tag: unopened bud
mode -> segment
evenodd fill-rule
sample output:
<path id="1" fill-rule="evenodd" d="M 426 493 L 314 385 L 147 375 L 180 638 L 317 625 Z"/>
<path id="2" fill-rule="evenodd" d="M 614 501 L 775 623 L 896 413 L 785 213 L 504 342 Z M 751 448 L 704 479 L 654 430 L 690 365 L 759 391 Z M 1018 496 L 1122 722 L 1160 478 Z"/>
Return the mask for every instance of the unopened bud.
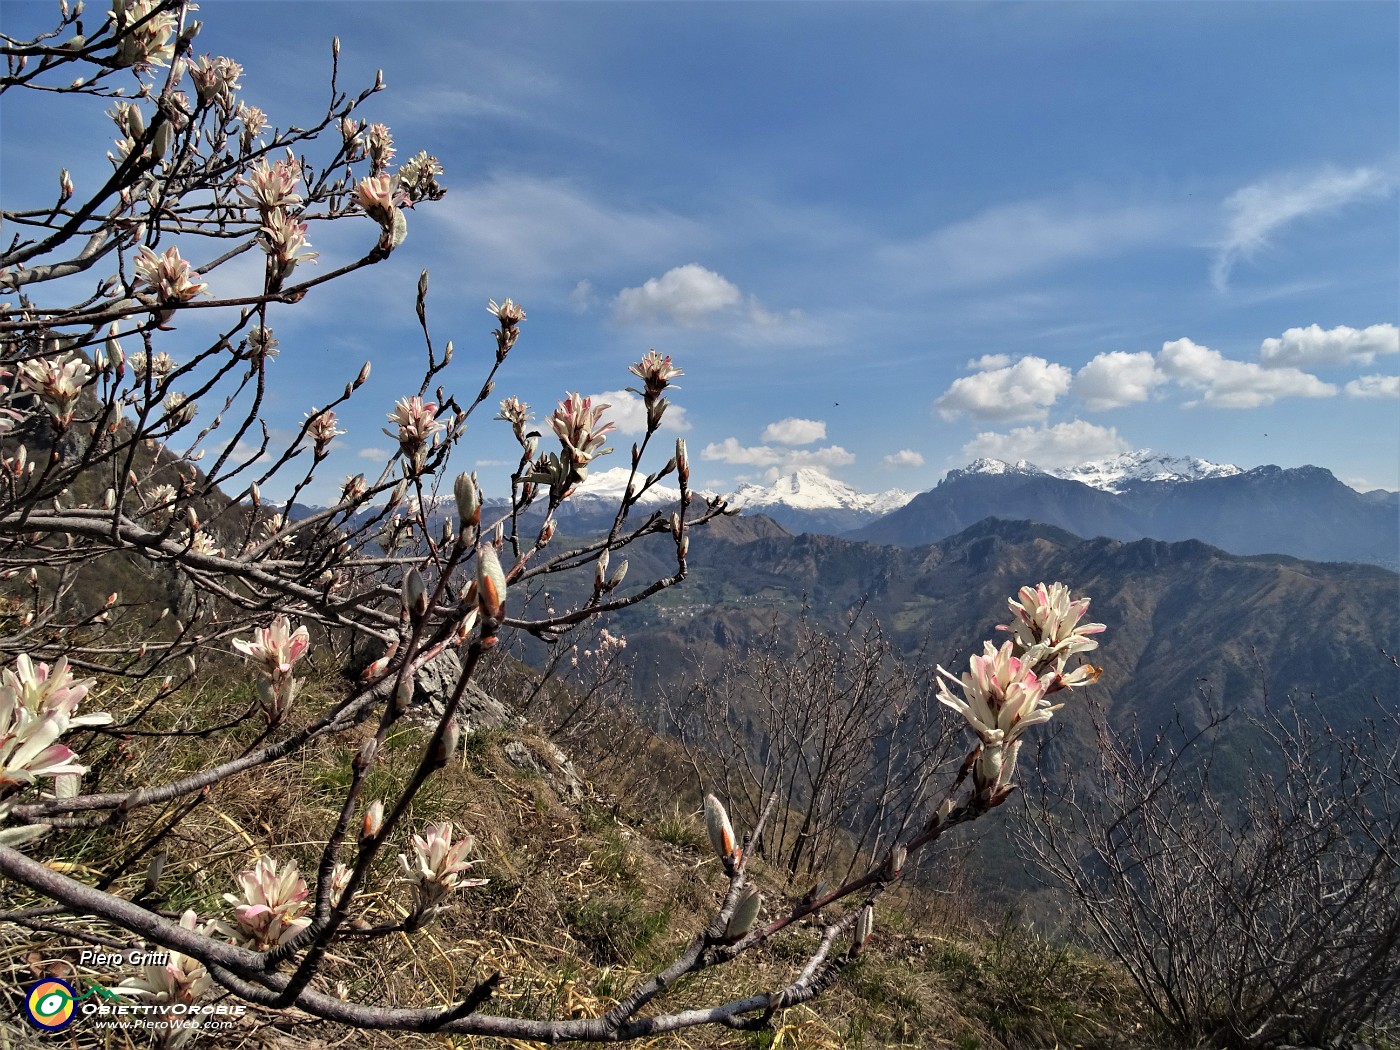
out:
<path id="1" fill-rule="evenodd" d="M 354 765 L 357 772 L 362 772 L 368 769 L 372 763 L 378 751 L 378 742 L 376 738 L 370 737 L 359 747 L 354 760 Z"/>
<path id="2" fill-rule="evenodd" d="M 367 809 L 364 815 L 362 825 L 362 839 L 371 839 L 378 835 L 383 826 L 384 809 L 382 800 L 376 799 Z"/>
<path id="3" fill-rule="evenodd" d="M 415 618 L 421 618 L 428 610 L 429 600 L 424 579 L 421 573 L 417 567 L 412 567 L 405 575 L 402 586 L 403 601 L 405 606 Z"/>
<path id="4" fill-rule="evenodd" d="M 470 527 L 479 525 L 481 513 L 481 496 L 475 472 L 469 474 L 464 472 L 458 475 L 454 483 L 454 492 L 462 528 L 464 532 Z"/>
<path id="5" fill-rule="evenodd" d="M 504 610 L 507 593 L 506 578 L 494 545 L 489 544 L 478 545 L 476 582 L 478 587 L 478 607 L 484 618 L 497 621 L 504 617 Z"/>
<path id="6" fill-rule="evenodd" d="M 886 878 L 894 879 L 899 877 L 902 873 L 904 864 L 907 858 L 907 848 L 900 844 L 896 844 L 891 850 L 887 858 L 885 869 Z"/>
<path id="7" fill-rule="evenodd" d="M 604 588 L 610 559 L 610 552 L 605 548 L 600 554 L 595 564 L 595 579 L 594 583 L 595 591 L 601 592 Z"/>
<path id="8" fill-rule="evenodd" d="M 72 197 L 74 191 L 74 187 L 70 173 L 67 168 L 62 168 L 60 174 L 60 196 L 62 201 L 65 201 Z M 74 39 L 81 41 L 81 36 Z"/>
<path id="9" fill-rule="evenodd" d="M 362 367 L 356 379 L 352 384 L 354 388 L 358 388 L 366 382 L 370 375 L 371 369 L 370 361 L 366 361 Z"/>
<path id="10" fill-rule="evenodd" d="M 679 481 L 683 487 L 688 484 L 690 475 L 690 468 L 686 443 L 684 438 L 678 438 L 676 444 L 675 462 Z"/>
<path id="11" fill-rule="evenodd" d="M 749 887 L 737 905 L 726 927 L 725 934 L 726 941 L 733 942 L 742 939 L 752 928 L 758 916 L 762 903 L 762 895 L 755 887 Z"/>
<path id="12" fill-rule="evenodd" d="M 461 732 L 459 724 L 454 720 L 450 721 L 440 738 L 435 751 L 434 762 L 440 768 L 446 765 L 455 753 L 459 745 Z"/>
<path id="13" fill-rule="evenodd" d="M 253 482 L 250 486 L 250 498 L 255 507 L 260 505 L 260 488 L 256 482 Z"/>
<path id="14" fill-rule="evenodd" d="M 858 916 L 856 923 L 852 949 L 852 954 L 858 954 L 873 932 L 874 912 L 873 904 L 867 903 L 862 908 Z"/>
<path id="15" fill-rule="evenodd" d="M 153 894 L 157 891 L 160 880 L 168 860 L 168 852 L 162 851 L 155 854 L 148 863 L 143 889 L 143 893 L 147 895 Z"/>
<path id="16" fill-rule="evenodd" d="M 725 863 L 726 869 L 730 867 L 737 851 L 734 833 L 726 809 L 714 794 L 706 794 L 704 801 L 704 811 L 708 835 L 713 849 L 718 857 Z"/>

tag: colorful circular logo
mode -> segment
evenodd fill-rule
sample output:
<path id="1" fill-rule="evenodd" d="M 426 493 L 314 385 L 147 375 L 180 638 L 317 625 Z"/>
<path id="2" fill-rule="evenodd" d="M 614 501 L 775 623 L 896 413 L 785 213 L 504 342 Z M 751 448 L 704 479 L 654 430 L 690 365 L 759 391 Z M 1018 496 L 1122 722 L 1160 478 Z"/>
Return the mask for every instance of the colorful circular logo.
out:
<path id="1" fill-rule="evenodd" d="M 59 979 L 47 979 L 37 983 L 29 990 L 25 1004 L 25 1011 L 30 1021 L 39 1028 L 50 1031 L 57 1031 L 71 1023 L 75 1015 L 75 992 L 69 984 Z"/>

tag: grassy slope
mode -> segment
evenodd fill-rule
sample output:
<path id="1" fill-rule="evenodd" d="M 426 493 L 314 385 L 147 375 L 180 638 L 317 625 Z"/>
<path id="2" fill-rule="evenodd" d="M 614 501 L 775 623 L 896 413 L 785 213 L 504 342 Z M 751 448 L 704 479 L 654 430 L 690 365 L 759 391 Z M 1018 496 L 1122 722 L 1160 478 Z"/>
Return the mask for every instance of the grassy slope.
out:
<path id="1" fill-rule="evenodd" d="M 349 945 L 325 973 L 325 988 L 341 980 L 360 1001 L 437 1005 L 499 971 L 505 975 L 491 1011 L 530 1017 L 579 1016 L 605 1010 L 637 975 L 669 962 L 717 903 L 724 881 L 708 849 L 693 799 L 678 794 L 676 757 L 657 739 L 629 747 L 629 763 L 595 769 L 589 799 L 565 802 L 552 779 L 514 767 L 502 750 L 514 738 L 544 750 L 528 730 L 478 733 L 414 802 L 413 825 L 447 819 L 476 834 L 488 886 L 462 894 L 440 922 L 412 939 L 397 935 L 376 941 L 368 951 Z M 987 925 L 976 918 L 976 901 L 957 889 L 887 898 L 872 949 L 815 1005 L 786 1011 L 771 1032 L 749 1034 L 701 1029 L 647 1043 L 667 1047 L 1035 1047 L 1057 1045 L 1112 1045 L 1140 1024 L 1122 977 L 1101 963 L 1049 944 L 1013 923 Z M 160 906 L 174 913 L 193 906 L 205 917 L 225 912 L 219 895 L 233 888 L 232 877 L 264 852 L 313 869 L 362 730 L 354 730 L 295 758 L 221 786 L 179 823 L 164 845 L 171 852 Z M 196 738 L 90 746 L 96 787 L 164 780 L 246 742 L 257 730 L 251 721 L 219 745 Z M 807 929 L 731 966 L 680 986 L 665 1006 L 718 1001 L 790 980 L 815 934 Z M 11 993 L 42 971 L 72 977 L 80 987 L 116 979 L 110 968 L 77 968 L 73 941 L 0 927 L 0 981 Z M 88 880 L 141 846 L 150 828 L 170 815 L 144 813 L 119 829 L 80 832 L 50 840 L 52 857 Z M 289 1016 L 260 1015 L 257 1024 L 201 1045 L 315 1047 L 336 1044 L 344 1035 Z M 173 725 L 242 709 L 252 698 L 242 687 L 167 698 L 155 717 Z M 414 762 L 421 729 L 408 724 L 395 733 L 373 791 L 387 795 Z M 395 913 L 397 848 L 384 853 L 362 905 L 375 922 Z M 353 1036 L 356 1047 L 505 1046 L 499 1041 L 438 1036 Z M 772 908 L 784 897 L 782 888 L 757 859 L 753 870 Z M 33 1036 L 9 1017 L 0 1024 L 0 1045 L 24 1046 Z M 338 686 L 329 679 L 304 694 L 303 718 Z M 128 896 L 140 889 L 144 859 L 117 883 Z M 69 1030 L 76 1046 L 126 1044 L 96 1042 L 80 1021 Z"/>

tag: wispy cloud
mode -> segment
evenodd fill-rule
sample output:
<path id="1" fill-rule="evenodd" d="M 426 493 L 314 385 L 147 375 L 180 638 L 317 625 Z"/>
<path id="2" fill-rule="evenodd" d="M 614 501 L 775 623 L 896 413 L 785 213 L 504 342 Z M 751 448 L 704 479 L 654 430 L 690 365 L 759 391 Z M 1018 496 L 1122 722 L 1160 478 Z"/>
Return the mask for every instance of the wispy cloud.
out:
<path id="1" fill-rule="evenodd" d="M 968 459 L 991 458 L 1012 462 L 1023 459 L 1042 467 L 1070 466 L 1128 451 L 1132 446 L 1118 434 L 1116 428 L 1100 426 L 1078 419 L 1048 427 L 1020 427 L 1007 433 L 987 432 L 980 433 L 963 447 L 963 453 Z"/>
<path id="2" fill-rule="evenodd" d="M 1168 205 L 1140 204 L 1093 206 L 1040 201 L 1030 201 L 999 205 L 910 242 L 886 249 L 886 261 L 901 271 L 931 275 L 932 283 L 946 287 L 993 283 L 1079 261 L 1113 256 L 1126 250 L 1179 235 L 1182 209 Z"/>
<path id="3" fill-rule="evenodd" d="M 1348 382 L 1344 388 L 1344 393 L 1349 397 L 1368 399 L 1391 399 L 1400 398 L 1400 375 L 1368 375 Z"/>
<path id="4" fill-rule="evenodd" d="M 702 460 L 723 462 L 731 465 L 776 468 L 781 471 L 788 471 L 803 467 L 811 467 L 824 472 L 856 462 L 855 455 L 839 445 L 835 445 L 812 449 L 776 448 L 766 445 L 744 446 L 735 437 L 727 437 L 721 442 L 708 444 L 701 451 Z"/>
<path id="5" fill-rule="evenodd" d="M 455 187 L 446 199 L 433 207 L 439 226 L 447 230 L 454 256 L 489 260 L 492 274 L 499 280 L 577 280 L 579 275 L 649 264 L 655 258 L 690 252 L 708 239 L 703 227 L 693 220 L 661 209 L 629 207 L 599 198 L 573 182 L 526 175 L 498 174 L 474 185 Z"/>
<path id="6" fill-rule="evenodd" d="M 1225 233 L 1216 247 L 1210 270 L 1212 283 L 1219 290 L 1226 290 L 1234 266 L 1269 245 L 1274 234 L 1301 219 L 1328 214 L 1356 201 L 1379 198 L 1389 194 L 1395 185 L 1394 177 L 1371 166 L 1345 171 L 1331 168 L 1309 174 L 1292 173 L 1250 184 L 1230 195 L 1223 204 L 1226 215 Z"/>

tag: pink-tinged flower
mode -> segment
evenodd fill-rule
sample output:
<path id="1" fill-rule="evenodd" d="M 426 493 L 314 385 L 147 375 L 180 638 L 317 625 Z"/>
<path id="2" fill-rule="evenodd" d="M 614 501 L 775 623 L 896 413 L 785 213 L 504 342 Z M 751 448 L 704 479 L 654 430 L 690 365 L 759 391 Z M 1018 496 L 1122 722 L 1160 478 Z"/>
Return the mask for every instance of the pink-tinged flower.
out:
<path id="1" fill-rule="evenodd" d="M 307 415 L 307 431 L 314 443 L 314 453 L 317 460 L 324 457 L 333 438 L 347 433 L 337 428 L 337 419 L 334 411 L 329 409 L 320 412 L 314 407 Z"/>
<path id="2" fill-rule="evenodd" d="M 528 404 L 521 401 L 515 397 L 510 397 L 500 401 L 500 412 L 495 418 L 510 423 L 516 438 L 521 444 L 525 444 L 528 425 L 531 417 Z"/>
<path id="3" fill-rule="evenodd" d="M 406 194 L 410 203 L 422 200 L 439 200 L 447 192 L 436 182 L 436 176 L 444 174 L 444 169 L 436 156 L 430 155 L 425 151 L 421 151 L 398 169 L 399 186 Z"/>
<path id="4" fill-rule="evenodd" d="M 115 57 L 118 67 L 131 67 L 140 72 L 155 66 L 167 66 L 174 55 L 174 34 L 178 24 L 176 12 L 168 8 L 162 11 L 162 0 L 126 0 L 113 4 L 110 17 L 115 23 L 118 44 Z"/>
<path id="5" fill-rule="evenodd" d="M 495 316 L 504 327 L 514 327 L 526 319 L 526 313 L 522 307 L 514 303 L 512 299 L 506 298 L 499 306 L 494 299 L 488 301 L 488 312 Z"/>
<path id="6" fill-rule="evenodd" d="M 160 303 L 165 304 L 186 302 L 207 289 L 207 284 L 199 281 L 199 276 L 180 255 L 178 248 L 172 245 L 160 256 L 146 246 L 139 247 L 134 263 L 138 274 Z"/>
<path id="7" fill-rule="evenodd" d="M 302 176 L 302 167 L 289 150 L 286 158 L 269 165 L 266 157 L 239 178 L 239 195 L 248 205 L 256 207 L 265 215 L 279 209 L 284 209 L 301 203 L 302 197 L 295 191 Z"/>
<path id="8" fill-rule="evenodd" d="M 270 676 L 290 674 L 294 666 L 309 650 L 309 632 L 304 624 L 293 630 L 287 616 L 280 614 L 274 618 L 269 626 L 255 629 L 253 640 L 233 639 L 234 647 L 257 666 L 261 672 Z"/>
<path id="9" fill-rule="evenodd" d="M 582 481 L 588 464 L 600 454 L 608 433 L 615 429 L 613 422 L 601 422 L 602 413 L 612 406 L 605 404 L 594 405 L 591 398 L 586 398 L 577 393 L 570 393 L 551 416 L 551 425 L 573 467 L 576 478 Z"/>
<path id="10" fill-rule="evenodd" d="M 409 459 L 415 472 L 421 472 L 424 468 L 431 441 L 435 446 L 437 434 L 447 428 L 435 418 L 439 406 L 433 402 L 425 402 L 417 395 L 397 401 L 393 412 L 388 414 L 389 421 L 397 425 L 397 432 L 385 430 L 385 435 L 397 438 L 401 450 Z"/>
<path id="11" fill-rule="evenodd" d="M 239 139 L 241 148 L 246 151 L 250 148 L 257 137 L 267 126 L 266 116 L 263 110 L 256 106 L 240 103 L 236 111 L 237 118 L 242 126 Z"/>
<path id="12" fill-rule="evenodd" d="M 355 200 L 363 210 L 383 227 L 390 227 L 394 220 L 394 213 L 402 200 L 396 192 L 396 180 L 391 175 L 375 175 L 362 178 L 355 186 Z"/>
<path id="13" fill-rule="evenodd" d="M 279 209 L 265 214 L 262 229 L 266 239 L 264 246 L 270 262 L 271 276 L 274 282 L 280 282 L 290 275 L 298 263 L 313 261 L 318 258 L 318 253 L 309 250 L 310 246 L 306 238 L 307 224 Z"/>
<path id="14" fill-rule="evenodd" d="M 227 57 L 212 57 L 206 54 L 190 66 L 189 73 L 200 101 L 204 103 L 217 102 L 226 107 L 230 104 L 232 93 L 240 89 L 243 70 L 241 64 Z"/>
<path id="15" fill-rule="evenodd" d="M 38 395 L 48 411 L 55 426 L 61 429 L 69 426 L 72 422 L 77 402 L 83 388 L 93 376 L 88 364 L 80 358 L 75 357 L 63 363 L 56 359 L 34 359 L 18 363 L 18 375 L 23 388 Z"/>
<path id="16" fill-rule="evenodd" d="M 149 356 L 143 351 L 136 351 L 129 356 L 128 361 L 131 365 L 133 376 L 138 382 L 144 382 L 148 373 L 154 382 L 158 383 L 168 375 L 175 367 L 175 362 L 167 352 L 159 351 Z"/>
<path id="17" fill-rule="evenodd" d="M 469 833 L 454 843 L 452 822 L 427 826 L 423 835 L 413 835 L 412 842 L 414 856 L 412 862 L 406 854 L 399 854 L 399 862 L 407 880 L 415 886 L 418 896 L 415 914 L 419 919 L 428 919 L 435 915 L 448 895 L 455 890 L 487 885 L 488 879 L 466 879 L 462 875 L 479 861 L 463 859 L 475 846 L 474 836 Z"/>
<path id="18" fill-rule="evenodd" d="M 643 380 L 645 385 L 643 395 L 647 401 L 655 400 L 670 384 L 670 379 L 684 374 L 682 370 L 672 365 L 672 358 L 668 355 L 663 356 L 654 349 L 650 349 L 640 362 L 629 366 L 629 371 Z"/>
<path id="19" fill-rule="evenodd" d="M 367 128 L 368 152 L 371 163 L 372 170 L 376 175 L 382 172 L 392 160 L 396 152 L 393 146 L 391 133 L 387 125 L 380 123 L 373 123 Z"/>
<path id="20" fill-rule="evenodd" d="M 1015 619 L 1008 625 L 998 625 L 998 629 L 1012 634 L 1019 654 L 1030 663 L 1037 666 L 1052 662 L 1057 671 L 1063 671 L 1067 659 L 1072 655 L 1097 649 L 1099 643 L 1089 636 L 1101 633 L 1106 629 L 1103 623 L 1080 623 L 1090 604 L 1090 598 L 1072 599 L 1069 589 L 1060 582 L 1048 586 L 1042 582 L 1034 588 L 1022 587 L 1017 597 L 1007 600 Z"/>
<path id="21" fill-rule="evenodd" d="M 294 861 L 280 871 L 277 861 L 270 857 L 265 857 L 252 868 L 241 873 L 237 878 L 240 894 L 225 893 L 222 898 L 233 906 L 234 926 L 220 923 L 220 930 L 242 946 L 265 951 L 284 943 L 310 924 L 309 912 L 311 908 L 307 886 Z"/>
<path id="22" fill-rule="evenodd" d="M 43 663 L 35 665 L 27 654 L 20 654 L 14 668 L 0 673 L 0 795 L 11 789 L 35 783 L 38 778 L 80 775 L 87 770 L 72 750 L 56 741 L 73 727 L 107 724 L 112 718 L 104 713 L 77 716 L 77 707 L 96 682 L 90 679 L 75 682 L 64 658 L 60 658 L 52 667 Z"/>
<path id="23" fill-rule="evenodd" d="M 253 640 L 233 639 L 234 647 L 257 666 L 262 676 L 258 681 L 259 697 L 264 716 L 271 725 L 279 724 L 294 701 L 302 683 L 292 675 L 293 666 L 309 651 L 309 635 L 305 624 L 292 631 L 287 616 L 279 614 L 268 627 L 255 629 Z"/>
<path id="24" fill-rule="evenodd" d="M 989 798 L 1009 787 L 1020 746 L 1020 737 L 1032 726 L 1048 721 L 1061 706 L 1048 704 L 1045 699 L 1047 686 L 1054 674 L 1038 677 L 1032 664 L 1014 655 L 1014 643 L 1008 640 L 998 649 L 989 642 L 984 643 L 984 653 L 969 658 L 970 670 L 957 679 L 939 665 L 937 669 L 946 681 L 939 681 L 939 701 L 963 715 L 981 741 L 974 773 L 974 781 L 980 793 Z M 948 681 L 960 686 L 963 696 L 959 697 L 948 688 Z"/>
<path id="25" fill-rule="evenodd" d="M 116 993 L 135 997 L 152 1004 L 167 1006 L 177 1004 L 192 1005 L 215 987 L 202 962 L 172 949 L 164 950 L 166 961 L 163 965 L 150 963 L 143 965 L 139 975 L 125 979 L 113 989 Z M 180 925 L 185 929 L 208 936 L 213 924 L 200 925 L 195 910 L 188 910 L 181 916 Z"/>

